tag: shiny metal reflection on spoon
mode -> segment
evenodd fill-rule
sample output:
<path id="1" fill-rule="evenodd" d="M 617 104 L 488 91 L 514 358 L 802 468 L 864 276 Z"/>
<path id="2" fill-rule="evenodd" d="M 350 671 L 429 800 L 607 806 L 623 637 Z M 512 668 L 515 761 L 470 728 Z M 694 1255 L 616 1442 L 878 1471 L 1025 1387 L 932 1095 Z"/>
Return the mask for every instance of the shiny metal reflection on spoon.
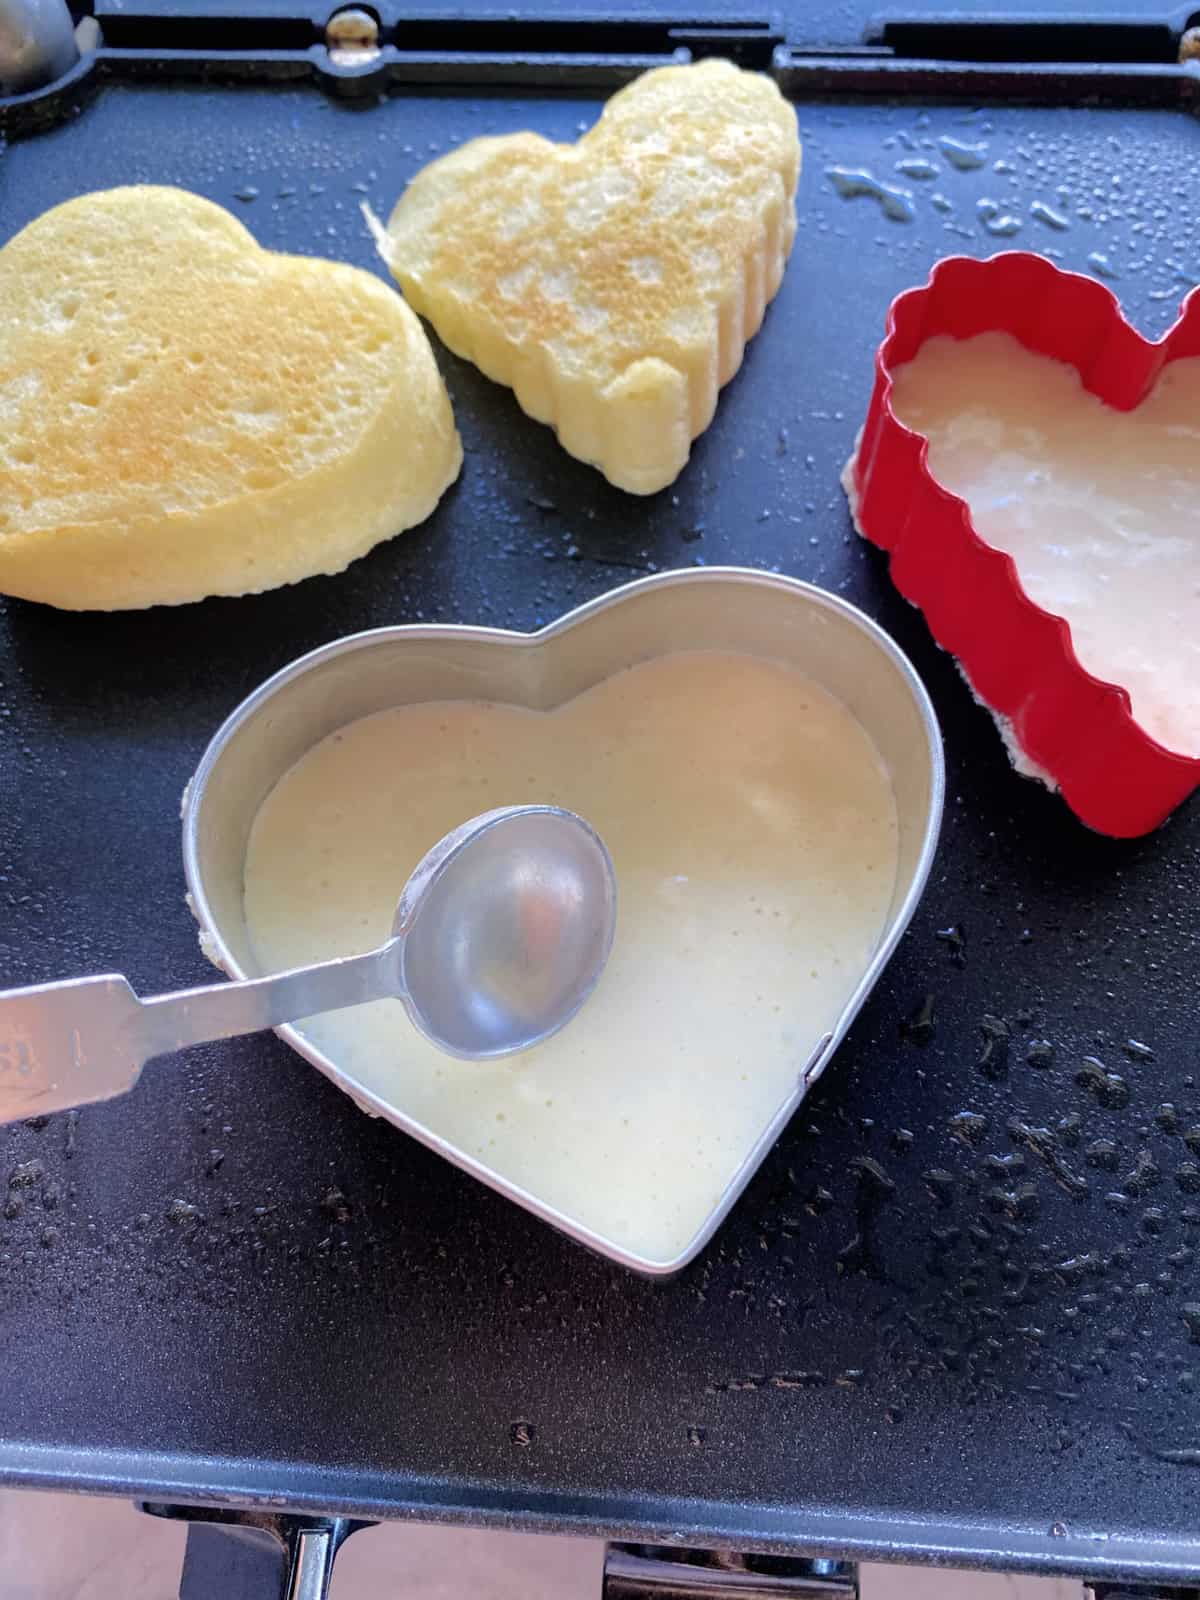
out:
<path id="1" fill-rule="evenodd" d="M 384 997 L 401 999 L 414 1025 L 443 1052 L 467 1060 L 494 1059 L 527 1050 L 565 1027 L 591 995 L 608 959 L 615 929 L 616 887 L 612 861 L 602 840 L 585 820 L 562 808 L 535 805 L 496 809 L 450 832 L 424 856 L 402 890 L 389 939 L 376 950 L 262 978 L 221 984 L 140 1000 L 121 975 L 82 978 L 0 993 L 0 1123 L 117 1096 L 131 1088 L 146 1060 L 193 1044 L 249 1033 Z"/>

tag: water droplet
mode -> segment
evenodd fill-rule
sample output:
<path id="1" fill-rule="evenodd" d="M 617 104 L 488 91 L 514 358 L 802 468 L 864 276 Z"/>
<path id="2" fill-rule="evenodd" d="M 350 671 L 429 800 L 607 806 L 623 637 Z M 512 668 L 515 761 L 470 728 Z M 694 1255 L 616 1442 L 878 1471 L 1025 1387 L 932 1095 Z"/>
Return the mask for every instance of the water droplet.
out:
<path id="1" fill-rule="evenodd" d="M 1147 1151 L 1142 1150 L 1136 1158 L 1134 1167 L 1121 1181 L 1121 1186 L 1124 1192 L 1135 1197 L 1139 1197 L 1158 1185 L 1163 1177 L 1160 1168 Z"/>
<path id="2" fill-rule="evenodd" d="M 987 1156 L 985 1165 L 992 1176 L 1004 1182 L 1010 1182 L 1026 1170 L 1026 1162 L 1023 1156 L 1013 1153 L 1000 1155 L 994 1153 Z"/>
<path id="3" fill-rule="evenodd" d="M 1054 1047 L 1050 1040 L 1042 1039 L 1034 1039 L 1029 1042 L 1026 1053 L 1026 1060 L 1029 1065 L 1040 1069 L 1047 1068 L 1052 1064 L 1054 1057 Z"/>
<path id="4" fill-rule="evenodd" d="M 1115 1171 L 1119 1163 L 1119 1153 L 1117 1145 L 1111 1139 L 1099 1139 L 1089 1144 L 1084 1153 L 1085 1159 L 1089 1165 L 1105 1171 Z"/>
<path id="5" fill-rule="evenodd" d="M 1082 1119 L 1078 1113 L 1070 1113 L 1059 1119 L 1056 1125 L 1057 1134 L 1062 1143 L 1072 1148 L 1077 1147 L 1081 1139 L 1082 1127 Z"/>
<path id="6" fill-rule="evenodd" d="M 1090 1092 L 1100 1105 L 1108 1109 L 1122 1109 L 1129 1103 L 1129 1089 L 1126 1080 L 1118 1074 L 1108 1072 L 1098 1057 L 1085 1057 L 1075 1076 L 1075 1082 Z"/>
<path id="7" fill-rule="evenodd" d="M 949 1130 L 952 1136 L 970 1147 L 978 1146 L 986 1135 L 988 1128 L 988 1119 L 981 1114 L 964 1109 L 950 1117 L 948 1123 Z"/>
<path id="8" fill-rule="evenodd" d="M 948 136 L 941 136 L 937 142 L 946 159 L 959 171 L 968 171 L 975 170 L 983 166 L 987 158 L 988 150 L 986 143 L 971 143 Z"/>
<path id="9" fill-rule="evenodd" d="M 323 1210 L 330 1214 L 338 1224 L 347 1224 L 351 1219 L 352 1214 L 350 1205 L 346 1196 L 337 1186 L 330 1188 L 322 1197 L 320 1204 Z"/>
<path id="10" fill-rule="evenodd" d="M 1028 1220 L 1037 1215 L 1040 1208 L 1040 1199 L 1035 1183 L 1025 1182 L 1009 1190 L 999 1185 L 989 1190 L 987 1196 L 988 1203 L 993 1210 L 1003 1214 L 1014 1221 Z"/>
<path id="11" fill-rule="evenodd" d="M 1104 252 L 1094 251 L 1087 256 L 1087 262 L 1097 276 L 1105 279 L 1114 280 L 1120 278 L 1120 273 Z"/>
<path id="12" fill-rule="evenodd" d="M 895 163 L 895 170 L 902 175 L 918 181 L 928 181 L 940 176 L 940 169 L 936 163 L 926 157 L 909 157 Z"/>
<path id="13" fill-rule="evenodd" d="M 1019 232 L 1022 226 L 1022 219 L 1014 214 L 1003 211 L 998 202 L 988 198 L 980 198 L 976 204 L 976 211 L 982 226 L 989 234 L 999 237 L 1010 237 Z"/>
<path id="14" fill-rule="evenodd" d="M 983 1045 L 977 1063 L 978 1068 L 987 1076 L 993 1078 L 1004 1078 L 1007 1074 L 1007 1063 L 1010 1029 L 1004 1019 L 986 1013 L 980 1024 L 980 1031 L 983 1037 Z"/>
<path id="15" fill-rule="evenodd" d="M 920 1003 L 907 1018 L 901 1022 L 901 1036 L 912 1043 L 923 1046 L 929 1043 L 935 1032 L 935 996 L 931 993 L 925 995 Z"/>
<path id="16" fill-rule="evenodd" d="M 1056 231 L 1067 231 L 1070 227 L 1070 219 L 1041 200 L 1034 200 L 1029 206 L 1030 214 L 1033 218 Z"/>
<path id="17" fill-rule="evenodd" d="M 841 197 L 847 199 L 866 197 L 876 200 L 884 214 L 890 221 L 911 222 L 917 211 L 911 192 L 896 186 L 884 183 L 865 169 L 853 169 L 835 166 L 826 169 L 826 174 Z"/>
<path id="18" fill-rule="evenodd" d="M 1049 1128 L 1037 1128 L 1015 1116 L 1008 1125 L 1008 1137 L 1034 1154 L 1045 1166 L 1060 1189 L 1074 1200 L 1081 1200 L 1088 1192 L 1088 1181 L 1072 1171 L 1056 1149 L 1056 1140 Z"/>
<path id="19" fill-rule="evenodd" d="M 853 1159 L 850 1164 L 851 1171 L 855 1172 L 859 1181 L 859 1195 L 874 1205 L 878 1204 L 894 1195 L 896 1186 L 880 1163 L 871 1156 L 863 1155 Z"/>
<path id="20" fill-rule="evenodd" d="M 954 1190 L 954 1182 L 952 1174 L 945 1169 L 935 1168 L 925 1171 L 922 1175 L 922 1179 L 933 1198 L 943 1207 L 948 1207 L 952 1202 Z"/>

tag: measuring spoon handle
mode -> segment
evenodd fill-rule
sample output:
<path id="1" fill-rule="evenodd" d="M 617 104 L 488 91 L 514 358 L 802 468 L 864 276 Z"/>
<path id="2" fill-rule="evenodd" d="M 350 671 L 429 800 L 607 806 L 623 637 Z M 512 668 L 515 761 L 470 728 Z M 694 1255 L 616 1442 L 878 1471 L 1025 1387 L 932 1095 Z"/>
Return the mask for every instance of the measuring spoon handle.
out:
<path id="1" fill-rule="evenodd" d="M 400 995 L 400 940 L 394 937 L 376 950 L 258 979 L 221 983 L 142 1000 L 120 974 L 68 980 L 0 993 L 0 1123 L 111 1098 L 131 1089 L 147 1059 L 199 1043 L 255 1032 L 328 1011 Z"/>

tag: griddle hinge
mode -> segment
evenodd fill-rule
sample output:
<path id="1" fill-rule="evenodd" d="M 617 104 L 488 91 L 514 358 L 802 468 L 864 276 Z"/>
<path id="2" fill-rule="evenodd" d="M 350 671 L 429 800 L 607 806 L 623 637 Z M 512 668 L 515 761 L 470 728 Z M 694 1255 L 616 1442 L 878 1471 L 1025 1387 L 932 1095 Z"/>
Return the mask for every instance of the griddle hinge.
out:
<path id="1" fill-rule="evenodd" d="M 615 1544 L 607 1546 L 602 1600 L 857 1600 L 858 1588 L 856 1564 L 834 1558 L 758 1555 L 727 1551 L 704 1551 L 674 1546 Z"/>

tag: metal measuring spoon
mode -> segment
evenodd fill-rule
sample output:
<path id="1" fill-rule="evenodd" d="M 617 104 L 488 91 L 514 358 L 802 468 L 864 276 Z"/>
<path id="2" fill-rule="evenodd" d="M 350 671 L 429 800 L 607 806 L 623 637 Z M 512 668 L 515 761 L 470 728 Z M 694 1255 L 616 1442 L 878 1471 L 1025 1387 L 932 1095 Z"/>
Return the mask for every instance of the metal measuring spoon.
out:
<path id="1" fill-rule="evenodd" d="M 443 1052 L 471 1061 L 518 1053 L 552 1036 L 576 1015 L 595 987 L 610 951 L 615 925 L 615 877 L 608 851 L 592 827 L 571 812 L 548 806 L 522 806 L 487 812 L 449 833 L 424 856 L 402 891 L 388 942 L 370 952 L 253 980 L 235 981 L 140 1000 L 120 974 L 78 979 L 0 993 L 0 1122 L 111 1098 L 131 1089 L 147 1059 L 195 1044 L 262 1030 L 337 1009 L 385 998 L 401 999 L 413 1024 Z"/>

